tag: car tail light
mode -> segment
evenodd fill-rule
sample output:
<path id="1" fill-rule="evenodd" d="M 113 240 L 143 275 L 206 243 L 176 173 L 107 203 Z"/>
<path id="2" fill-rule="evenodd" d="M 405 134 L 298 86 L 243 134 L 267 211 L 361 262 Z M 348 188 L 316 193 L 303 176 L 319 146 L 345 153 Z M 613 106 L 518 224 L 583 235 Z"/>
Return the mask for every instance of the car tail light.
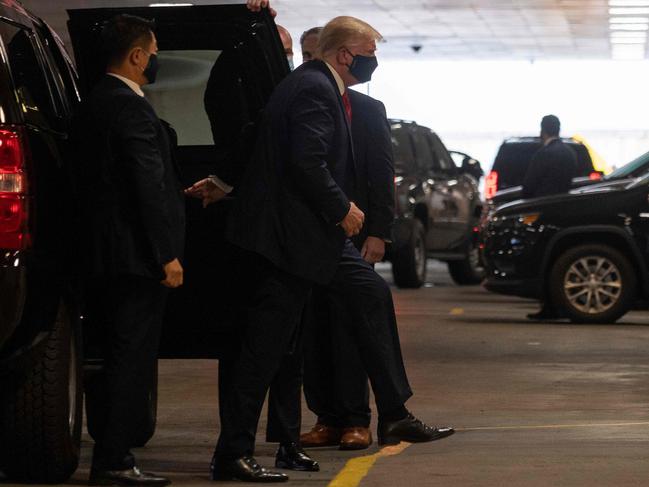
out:
<path id="1" fill-rule="evenodd" d="M 602 178 L 602 174 L 599 172 L 591 172 L 589 175 L 589 179 L 594 181 L 601 180 Z"/>
<path id="2" fill-rule="evenodd" d="M 485 181 L 485 199 L 492 199 L 495 195 L 498 189 L 498 173 L 495 171 L 491 171 L 488 175 Z"/>
<path id="3" fill-rule="evenodd" d="M 25 169 L 25 158 L 20 133 L 13 130 L 0 128 L 0 249 L 21 250 L 26 246 L 29 240 L 27 232 L 27 220 L 28 216 L 24 169 Z"/>

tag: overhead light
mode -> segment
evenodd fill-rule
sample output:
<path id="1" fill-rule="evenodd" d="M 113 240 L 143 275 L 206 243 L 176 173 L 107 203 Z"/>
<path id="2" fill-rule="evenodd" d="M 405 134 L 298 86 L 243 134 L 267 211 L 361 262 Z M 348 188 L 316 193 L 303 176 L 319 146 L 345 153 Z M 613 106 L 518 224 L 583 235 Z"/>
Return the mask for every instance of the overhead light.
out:
<path id="1" fill-rule="evenodd" d="M 644 45 L 614 45 L 611 50 L 613 59 L 620 60 L 641 60 L 645 58 L 646 49 Z"/>
<path id="2" fill-rule="evenodd" d="M 641 44 L 645 44 L 646 42 L 646 38 L 611 38 L 610 40 L 611 44 L 630 45 Z"/>
<path id="3" fill-rule="evenodd" d="M 609 23 L 614 24 L 636 24 L 649 23 L 649 17 L 612 17 L 609 19 Z"/>
<path id="4" fill-rule="evenodd" d="M 640 32 L 618 31 L 612 31 L 610 34 L 611 38 L 618 38 L 641 39 L 647 39 L 647 32 Z"/>
<path id="5" fill-rule="evenodd" d="M 153 3 L 148 5 L 150 6 L 148 7 L 179 7 L 192 6 L 195 4 L 189 3 Z"/>
<path id="6" fill-rule="evenodd" d="M 649 30 L 649 24 L 614 24 L 610 26 L 611 31 L 645 31 Z"/>
<path id="7" fill-rule="evenodd" d="M 609 7 L 640 7 L 649 6 L 649 0 L 609 0 Z"/>
<path id="8" fill-rule="evenodd" d="M 645 7 L 619 7 L 609 8 L 609 15 L 649 15 L 649 6 Z"/>

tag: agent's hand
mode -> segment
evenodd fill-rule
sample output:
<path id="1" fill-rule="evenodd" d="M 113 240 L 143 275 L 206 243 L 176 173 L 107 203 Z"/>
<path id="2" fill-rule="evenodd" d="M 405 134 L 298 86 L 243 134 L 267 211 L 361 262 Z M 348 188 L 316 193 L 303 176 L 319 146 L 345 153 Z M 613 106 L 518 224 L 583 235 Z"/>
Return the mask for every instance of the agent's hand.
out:
<path id="1" fill-rule="evenodd" d="M 276 11 L 270 6 L 270 0 L 247 0 L 247 5 L 248 9 L 254 12 L 259 12 L 263 8 L 269 8 L 270 13 L 273 18 L 277 15 Z"/>
<path id="2" fill-rule="evenodd" d="M 363 259 L 372 264 L 379 262 L 382 260 L 385 253 L 385 242 L 383 239 L 371 236 L 369 236 L 365 241 L 361 250 L 361 255 Z"/>
<path id="3" fill-rule="evenodd" d="M 211 204 L 223 199 L 227 194 L 220 188 L 209 178 L 206 178 L 197 182 L 189 188 L 184 191 L 186 195 L 202 200 L 204 208 Z"/>
<path id="4" fill-rule="evenodd" d="M 183 284 L 183 270 L 182 266 L 177 258 L 172 261 L 164 265 L 165 279 L 161 282 L 165 287 L 172 288 L 177 288 Z"/>
<path id="5" fill-rule="evenodd" d="M 364 221 L 365 216 L 363 212 L 351 201 L 350 208 L 348 213 L 345 217 L 340 224 L 348 238 L 358 234 L 362 228 Z"/>

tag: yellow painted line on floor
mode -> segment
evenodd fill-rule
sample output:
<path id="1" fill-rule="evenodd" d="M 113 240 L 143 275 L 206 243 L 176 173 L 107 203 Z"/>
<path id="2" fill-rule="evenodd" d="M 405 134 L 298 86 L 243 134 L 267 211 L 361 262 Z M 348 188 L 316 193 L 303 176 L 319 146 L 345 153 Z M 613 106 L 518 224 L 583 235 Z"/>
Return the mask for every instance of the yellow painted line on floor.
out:
<path id="1" fill-rule="evenodd" d="M 452 315 L 460 315 L 464 314 L 464 309 L 462 308 L 452 308 L 449 314 Z"/>
<path id="2" fill-rule="evenodd" d="M 411 445 L 412 443 L 402 442 L 398 445 L 385 447 L 376 453 L 371 455 L 354 458 L 348 461 L 345 466 L 328 485 L 328 487 L 357 487 L 365 476 L 366 476 L 379 458 L 384 457 L 398 455 Z"/>
<path id="3" fill-rule="evenodd" d="M 593 423 L 571 424 L 534 425 L 503 426 L 483 427 L 461 428 L 456 428 L 456 431 L 475 431 L 498 430 L 519 430 L 542 429 L 582 428 L 595 427 L 611 427 L 634 426 L 649 426 L 649 422 L 620 422 L 618 423 Z"/>

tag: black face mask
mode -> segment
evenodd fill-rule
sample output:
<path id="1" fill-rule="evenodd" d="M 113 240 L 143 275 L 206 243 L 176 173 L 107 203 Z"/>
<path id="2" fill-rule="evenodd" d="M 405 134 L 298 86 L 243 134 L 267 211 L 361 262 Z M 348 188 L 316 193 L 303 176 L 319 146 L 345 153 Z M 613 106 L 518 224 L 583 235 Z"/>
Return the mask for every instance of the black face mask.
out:
<path id="1" fill-rule="evenodd" d="M 350 74 L 356 78 L 360 83 L 364 83 L 370 81 L 373 73 L 378 66 L 378 61 L 376 56 L 353 55 L 353 60 L 349 68 Z"/>
<path id="2" fill-rule="evenodd" d="M 143 74 L 147 79 L 150 85 L 154 83 L 156 79 L 159 67 L 157 55 L 155 54 L 150 54 L 149 61 L 146 68 L 144 69 Z"/>

